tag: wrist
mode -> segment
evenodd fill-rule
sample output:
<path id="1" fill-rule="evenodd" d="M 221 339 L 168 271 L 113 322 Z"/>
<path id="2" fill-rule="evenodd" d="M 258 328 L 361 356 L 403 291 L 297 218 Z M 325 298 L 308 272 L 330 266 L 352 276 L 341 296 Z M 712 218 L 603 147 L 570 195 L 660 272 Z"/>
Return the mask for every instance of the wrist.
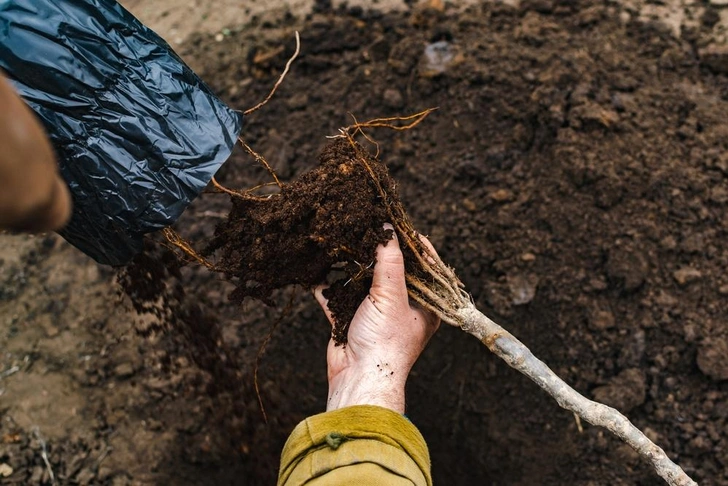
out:
<path id="1" fill-rule="evenodd" d="M 405 413 L 405 389 L 406 373 L 401 373 L 398 377 L 397 373 L 387 367 L 381 365 L 373 370 L 364 371 L 358 370 L 346 370 L 329 379 L 329 390 L 327 404 L 327 411 L 333 410 L 356 405 L 374 405 L 393 410 L 399 413 Z"/>

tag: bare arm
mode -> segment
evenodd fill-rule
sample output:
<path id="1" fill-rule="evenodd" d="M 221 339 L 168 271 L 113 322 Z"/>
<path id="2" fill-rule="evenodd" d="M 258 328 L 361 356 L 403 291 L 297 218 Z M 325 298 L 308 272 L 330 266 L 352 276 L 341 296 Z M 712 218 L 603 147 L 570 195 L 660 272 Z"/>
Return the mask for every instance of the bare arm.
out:
<path id="1" fill-rule="evenodd" d="M 8 229 L 28 231 L 44 231 L 61 229 L 67 222 L 71 213 L 71 199 L 67 186 L 59 174 L 52 147 L 41 125 L 31 110 L 18 95 L 8 81 L 0 73 L 0 229 Z"/>

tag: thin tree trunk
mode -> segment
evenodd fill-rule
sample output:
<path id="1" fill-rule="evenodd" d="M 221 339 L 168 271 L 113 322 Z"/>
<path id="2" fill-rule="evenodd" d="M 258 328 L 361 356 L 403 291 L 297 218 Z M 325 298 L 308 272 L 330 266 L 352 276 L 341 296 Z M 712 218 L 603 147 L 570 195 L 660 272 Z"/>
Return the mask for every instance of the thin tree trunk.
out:
<path id="1" fill-rule="evenodd" d="M 670 460 L 663 450 L 649 439 L 623 415 L 615 409 L 588 399 L 580 394 L 561 379 L 545 364 L 533 355 L 525 345 L 507 331 L 476 309 L 471 303 L 457 311 L 457 316 L 451 324 L 459 327 L 480 340 L 496 355 L 502 359 L 510 366 L 527 376 L 554 398 L 561 407 L 573 412 L 591 424 L 603 427 L 627 443 L 641 456 L 650 462 L 659 476 L 672 486 L 698 486 L 677 464 Z"/>

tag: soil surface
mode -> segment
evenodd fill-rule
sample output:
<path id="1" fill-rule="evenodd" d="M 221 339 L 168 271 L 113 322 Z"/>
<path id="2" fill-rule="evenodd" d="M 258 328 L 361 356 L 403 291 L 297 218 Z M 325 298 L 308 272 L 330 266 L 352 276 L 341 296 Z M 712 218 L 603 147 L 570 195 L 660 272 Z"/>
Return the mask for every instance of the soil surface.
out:
<path id="1" fill-rule="evenodd" d="M 294 49 L 293 30 L 302 32 L 302 53 L 271 103 L 248 118 L 243 137 L 288 182 L 313 168 L 328 136 L 357 119 L 408 114 L 436 106 L 440 108 L 411 132 L 372 132 L 416 228 L 428 235 L 443 259 L 455 268 L 479 308 L 510 330 L 579 392 L 618 407 L 702 485 L 728 485 L 728 121 L 728 58 L 722 2 L 704 2 L 658 22 L 651 10 L 680 4 L 631 2 L 530 0 L 518 4 L 486 3 L 463 10 L 416 7 L 384 13 L 317 3 L 311 13 L 256 20 L 224 32 L 186 36 L 178 52 L 232 106 L 245 110 L 265 97 Z M 311 296 L 292 288 L 272 293 L 273 308 L 252 301 L 236 307 L 227 300 L 234 287 L 203 267 L 166 268 L 159 306 L 137 313 L 119 293 L 115 272 L 94 264 L 55 237 L 2 237 L 0 279 L 0 474 L 2 484 L 35 485 L 56 484 L 149 485 L 273 484 L 283 442 L 298 421 L 325 408 L 325 352 L 330 327 Z M 428 440 L 436 484 L 663 485 L 635 454 L 604 431 L 578 422 L 536 387 L 459 330 L 445 327 L 434 337 L 408 382 L 408 415 Z M 230 210 L 229 197 L 204 193 L 175 226 L 184 237 L 204 244 Z M 227 187 L 248 188 L 269 180 L 269 174 L 241 150 L 221 169 L 217 179 Z M 255 364 L 268 423 L 263 420 L 253 384 Z M 182 309 L 170 324 L 165 309 Z"/>

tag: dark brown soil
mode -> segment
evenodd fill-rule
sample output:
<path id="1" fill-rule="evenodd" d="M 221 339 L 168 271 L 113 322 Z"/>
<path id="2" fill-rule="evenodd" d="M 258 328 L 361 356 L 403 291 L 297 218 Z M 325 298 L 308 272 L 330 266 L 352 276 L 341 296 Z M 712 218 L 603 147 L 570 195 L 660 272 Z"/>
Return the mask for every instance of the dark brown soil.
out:
<path id="1" fill-rule="evenodd" d="M 600 2 L 530 2 L 519 10 L 503 5 L 484 5 L 458 17 L 422 9 L 405 15 L 323 11 L 302 23 L 303 52 L 274 101 L 248 121 L 245 137 L 288 181 L 310 169 L 325 135 L 350 122 L 343 113 L 351 111 L 360 119 L 407 113 L 433 106 L 441 108 L 413 132 L 376 134 L 414 225 L 429 235 L 445 261 L 454 266 L 479 307 L 499 320 L 580 391 L 619 407 L 652 436 L 702 484 L 728 484 L 727 385 L 720 374 L 728 365 L 716 350 L 725 340 L 727 250 L 722 242 L 728 229 L 726 186 L 728 129 L 724 117 L 728 80 L 700 64 L 695 45 L 675 39 L 657 25 L 620 21 L 618 9 Z M 589 426 L 580 434 L 573 417 L 558 408 L 532 384 L 491 357 L 479 344 L 451 329 L 441 331 L 416 368 L 409 387 L 409 414 L 430 443 L 435 481 L 445 484 L 661 484 L 627 447 Z M 237 107 L 253 106 L 263 96 L 291 52 L 291 25 L 263 25 L 234 34 L 218 45 L 203 39 L 189 52 L 206 78 Z M 243 157 L 227 165 L 219 176 L 228 187 L 247 187 L 268 179 Z M 433 72 L 424 55 L 429 42 L 447 41 L 453 60 L 440 75 Z M 306 380 L 297 373 L 270 377 L 286 390 Z M 272 59 L 262 55 L 282 45 L 288 48 Z M 280 405 L 295 414 L 302 410 L 294 403 Z M 300 343 L 313 338 L 285 331 Z"/>
<path id="2" fill-rule="evenodd" d="M 380 162 L 368 156 L 362 147 L 346 138 L 340 138 L 327 145 L 320 157 L 320 165 L 294 182 L 280 185 L 280 192 L 266 196 L 243 194 L 232 197 L 232 209 L 228 218 L 215 229 L 215 236 L 204 251 L 205 255 L 216 254 L 215 270 L 223 273 L 237 286 L 230 296 L 231 302 L 240 305 L 246 297 L 253 297 L 272 305 L 272 292 L 290 285 L 300 285 L 308 289 L 327 282 L 327 278 L 334 273 L 330 288 L 324 291 L 336 323 L 333 335 L 338 344 L 346 344 L 348 327 L 359 305 L 368 293 L 377 244 L 388 242 L 392 235 L 382 227 L 388 218 L 387 208 L 379 190 L 383 188 L 390 197 L 396 198 L 394 182 Z"/>
<path id="3" fill-rule="evenodd" d="M 273 100 L 246 121 L 245 140 L 266 157 L 283 181 L 295 181 L 314 168 L 327 136 L 352 123 L 347 111 L 362 119 L 416 112 L 435 105 L 441 108 L 414 130 L 400 133 L 376 132 L 383 156 L 416 228 L 428 235 L 444 260 L 454 267 L 479 308 L 500 322 L 581 393 L 616 405 L 702 485 L 728 485 L 728 246 L 728 122 L 728 82 L 720 49 L 702 58 L 701 32 L 686 32 L 681 41 L 659 25 L 637 23 L 609 1 L 524 1 L 521 8 L 489 3 L 461 14 L 416 9 L 399 15 L 327 9 L 325 1 L 311 18 L 263 22 L 232 31 L 220 41 L 197 36 L 180 53 L 231 105 L 244 110 L 264 98 L 293 50 L 293 29 L 302 32 L 302 54 Z M 238 308 L 226 299 L 232 287 L 207 269 L 187 267 L 178 274 L 190 308 L 185 326 L 196 326 L 203 339 L 183 330 L 137 346 L 130 370 L 118 364 L 113 329 L 103 321 L 89 331 L 99 352 L 79 374 L 91 404 L 79 414 L 94 427 L 92 437 L 70 437 L 50 451 L 51 464 L 65 475 L 91 477 L 91 484 L 273 484 L 283 443 L 298 420 L 323 410 L 326 393 L 325 351 L 330 328 L 311 296 L 275 290 L 269 297 L 275 308 L 249 302 Z M 492 356 L 478 341 L 447 326 L 436 335 L 412 373 L 408 386 L 408 415 L 428 439 L 436 484 L 658 485 L 662 482 L 626 447 L 599 429 L 577 422 L 534 385 Z M 14 467 L 13 484 L 44 484 L 39 442 L 3 417 L 0 461 Z M 205 193 L 186 213 L 176 229 L 193 242 L 208 239 L 230 209 L 228 197 Z M 248 188 L 269 180 L 269 175 L 241 151 L 218 173 L 218 180 L 227 187 Z M 98 467 L 100 444 L 113 442 L 125 425 L 142 432 L 128 440 L 128 451 L 165 438 L 170 445 L 142 457 L 123 454 L 123 443 Z M 251 383 L 257 350 L 270 337 L 260 364 L 261 395 L 270 421 L 264 424 Z M 216 390 L 208 388 L 230 369 L 242 375 Z M 446 63 L 426 59 L 435 50 Z M 33 255 L 34 266 L 50 257 Z M 174 275 L 165 291 L 175 293 Z"/>

